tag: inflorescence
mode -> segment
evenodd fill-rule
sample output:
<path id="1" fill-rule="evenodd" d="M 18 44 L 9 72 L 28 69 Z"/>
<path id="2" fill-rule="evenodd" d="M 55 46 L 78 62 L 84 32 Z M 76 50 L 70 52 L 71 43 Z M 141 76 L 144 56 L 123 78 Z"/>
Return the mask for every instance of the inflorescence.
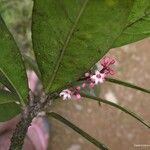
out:
<path id="1" fill-rule="evenodd" d="M 114 74 L 114 70 L 111 68 L 111 64 L 112 66 L 115 62 L 115 59 L 107 56 L 103 57 L 98 63 L 101 65 L 102 69 L 98 70 L 100 69 L 95 70 L 95 71 L 93 74 L 91 70 L 89 72 L 85 73 L 84 77 L 82 77 L 77 81 L 82 81 L 82 85 L 81 86 L 71 87 L 68 89 L 63 90 L 63 91 L 58 95 L 64 99 L 62 100 L 73 99 L 79 99 L 81 98 L 80 91 L 81 88 L 85 88 L 87 87 L 94 88 L 94 86 L 100 83 L 103 83 L 105 79 L 108 75 L 112 75 Z"/>

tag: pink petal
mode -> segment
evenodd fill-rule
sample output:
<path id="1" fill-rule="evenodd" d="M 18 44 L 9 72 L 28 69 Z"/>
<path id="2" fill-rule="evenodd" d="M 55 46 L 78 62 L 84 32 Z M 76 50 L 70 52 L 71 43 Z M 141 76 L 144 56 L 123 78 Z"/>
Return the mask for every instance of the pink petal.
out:
<path id="1" fill-rule="evenodd" d="M 83 83 L 82 86 L 82 88 L 85 88 L 86 87 L 86 83 Z"/>
<path id="2" fill-rule="evenodd" d="M 79 95 L 78 93 L 76 96 L 77 99 L 80 99 L 81 97 L 80 93 Z"/>
<path id="3" fill-rule="evenodd" d="M 95 83 L 90 83 L 90 87 L 93 88 L 95 85 Z"/>

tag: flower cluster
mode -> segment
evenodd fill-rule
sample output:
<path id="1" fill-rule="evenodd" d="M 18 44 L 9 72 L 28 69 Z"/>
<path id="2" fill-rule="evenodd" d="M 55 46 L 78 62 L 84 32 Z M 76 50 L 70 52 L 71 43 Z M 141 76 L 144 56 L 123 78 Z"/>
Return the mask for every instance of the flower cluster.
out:
<path id="1" fill-rule="evenodd" d="M 82 84 L 80 88 L 80 86 L 74 87 L 72 87 L 68 89 L 63 90 L 59 95 L 61 96 L 59 97 L 63 97 L 63 100 L 72 99 L 70 98 L 79 99 L 81 98 L 80 93 L 80 89 L 83 88 L 89 87 L 92 88 L 96 85 L 100 83 L 103 83 L 105 79 L 105 77 L 109 75 L 113 75 L 114 74 L 114 70 L 111 68 L 111 64 L 112 66 L 115 62 L 115 59 L 114 59 L 110 57 L 106 56 L 101 59 L 103 60 L 100 60 L 99 65 L 101 65 L 102 69 L 100 70 L 95 70 L 95 71 L 93 74 L 92 71 L 90 71 L 86 73 L 85 73 L 84 77 L 81 78 L 77 81 L 82 81 Z"/>
<path id="2" fill-rule="evenodd" d="M 79 93 L 80 89 L 80 86 L 76 87 L 71 87 L 73 88 L 63 90 L 59 95 L 63 97 L 63 100 L 72 99 L 70 98 L 75 99 L 80 99 L 81 97 Z"/>

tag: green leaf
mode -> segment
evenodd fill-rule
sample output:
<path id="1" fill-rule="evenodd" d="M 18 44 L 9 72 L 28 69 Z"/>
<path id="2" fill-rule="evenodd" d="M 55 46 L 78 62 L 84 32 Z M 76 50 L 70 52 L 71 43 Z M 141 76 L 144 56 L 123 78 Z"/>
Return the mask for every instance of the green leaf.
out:
<path id="1" fill-rule="evenodd" d="M 135 89 L 143 92 L 148 93 L 150 94 L 150 90 L 145 89 L 138 86 L 132 84 L 128 82 L 123 81 L 111 78 L 106 78 L 106 81 L 109 82 L 121 85 L 127 87 Z"/>
<path id="2" fill-rule="evenodd" d="M 105 100 L 101 98 L 97 98 L 97 97 L 84 94 L 81 93 L 81 96 L 87 98 L 97 101 L 102 102 L 100 103 L 104 103 L 112 106 L 118 109 L 119 109 L 124 112 L 136 119 L 147 127 L 150 128 L 150 123 L 143 120 L 143 118 L 142 118 L 133 112 L 129 110 L 126 108 L 114 103 L 107 100 Z"/>
<path id="3" fill-rule="evenodd" d="M 4 76 L 7 80 L 6 82 L 10 82 L 9 83 L 15 90 L 22 104 L 23 104 L 26 102 L 28 94 L 27 79 L 25 70 L 21 56 L 16 44 L 12 36 L 8 30 L 3 20 L 0 15 L 0 53 L 0 72 L 1 76 Z M 1 82 L 4 82 L 4 81 L 1 80 Z"/>
<path id="4" fill-rule="evenodd" d="M 114 44 L 113 47 L 117 47 L 134 42 L 141 40 L 147 37 L 150 37 L 150 1 L 148 0 L 135 0 L 134 3 L 133 7 L 130 13 L 128 20 L 128 22 L 122 33 L 117 39 Z"/>
<path id="5" fill-rule="evenodd" d="M 0 82 L 11 91 L 14 93 L 16 93 L 16 92 L 14 88 L 7 79 L 1 71 L 0 72 Z"/>
<path id="6" fill-rule="evenodd" d="M 34 0 L 32 31 L 33 46 L 39 68 L 42 76 L 42 80 L 45 88 L 48 93 L 49 90 L 53 91 L 77 79 L 100 59 L 112 46 L 114 42 L 120 35 L 127 22 L 127 20 L 133 5 L 133 0 L 127 0 L 125 1 L 117 0 L 67 0 L 63 1 L 57 0 Z"/>
<path id="7" fill-rule="evenodd" d="M 20 109 L 20 105 L 17 104 L 16 101 L 19 101 L 18 97 L 15 97 L 17 96 L 7 91 L 1 90 L 0 91 L 0 122 L 6 121 L 12 118 L 18 114 L 19 114 L 21 110 Z"/>
<path id="8" fill-rule="evenodd" d="M 128 25 L 137 21 L 143 17 L 150 12 L 150 8 L 149 10 L 150 5 L 150 1 L 146 0 L 134 0 L 133 8 L 132 9 L 129 16 L 128 20 L 128 24 L 126 25 Z"/>
<path id="9" fill-rule="evenodd" d="M 98 141 L 94 138 L 92 137 L 88 134 L 72 123 L 63 117 L 58 114 L 54 112 L 51 112 L 47 114 L 51 117 L 52 117 L 66 125 L 78 133 L 90 142 L 92 143 L 97 147 L 103 150 L 109 150 L 109 148 L 102 143 Z"/>

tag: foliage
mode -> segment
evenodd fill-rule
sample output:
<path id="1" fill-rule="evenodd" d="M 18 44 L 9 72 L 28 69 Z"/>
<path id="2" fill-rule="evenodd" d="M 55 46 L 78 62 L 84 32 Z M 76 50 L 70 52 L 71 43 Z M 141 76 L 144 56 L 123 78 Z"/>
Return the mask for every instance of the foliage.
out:
<path id="1" fill-rule="evenodd" d="M 34 0 L 32 19 L 32 25 L 31 29 L 32 34 L 33 48 L 36 58 L 35 62 L 31 59 L 27 57 L 21 56 L 19 49 L 13 37 L 7 28 L 1 16 L 0 17 L 0 53 L 1 51 L 0 60 L 0 81 L 9 91 L 0 90 L 0 113 L 1 111 L 0 121 L 8 120 L 19 112 L 20 108 L 26 105 L 29 97 L 29 90 L 27 82 L 26 71 L 24 66 L 25 60 L 29 66 L 30 65 L 32 69 L 35 69 L 41 81 L 44 88 L 44 91 L 47 95 L 57 91 L 75 82 L 87 71 L 112 48 L 120 46 L 137 41 L 150 36 L 150 1 L 146 0 L 128 0 L 124 1 L 112 0 L 66 0 L 62 1 L 56 0 Z M 118 81 L 114 79 L 107 79 L 107 81 L 130 87 L 136 89 L 149 93 L 149 91 L 122 81 Z M 120 106 L 115 107 L 131 115 L 148 127 L 150 126 L 142 120 L 142 119 Z M 86 133 L 75 127 L 75 131 L 79 132 L 84 138 Z M 69 124 L 65 119 L 57 115 L 54 116 L 61 119 Z M 93 143 L 93 139 L 88 135 L 88 140 Z M 1 11 L 0 11 L 5 17 L 2 7 L 0 7 Z M 99 99 L 93 96 L 88 97 L 97 100 Z M 20 101 L 21 105 L 17 105 L 16 102 Z M 0 1 L 1 6 L 3 5 L 4 1 Z M 98 147 L 103 149 L 101 143 Z M 101 102 L 105 102 L 102 99 Z"/>

